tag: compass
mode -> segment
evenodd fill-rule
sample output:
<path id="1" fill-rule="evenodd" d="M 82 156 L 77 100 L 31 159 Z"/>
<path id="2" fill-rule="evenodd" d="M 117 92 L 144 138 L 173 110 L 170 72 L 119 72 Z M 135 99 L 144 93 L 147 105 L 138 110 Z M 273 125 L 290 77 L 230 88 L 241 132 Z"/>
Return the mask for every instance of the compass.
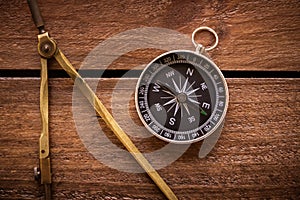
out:
<path id="1" fill-rule="evenodd" d="M 34 173 L 36 180 L 40 182 L 40 184 L 44 186 L 45 191 L 44 194 L 45 200 L 50 200 L 52 196 L 51 193 L 52 176 L 51 171 L 50 146 L 49 137 L 49 123 L 48 116 L 49 112 L 48 85 L 48 59 L 54 58 L 73 80 L 75 85 L 87 99 L 94 108 L 96 112 L 103 120 L 106 124 L 137 162 L 145 171 L 153 181 L 168 199 L 176 200 L 177 198 L 171 189 L 131 140 L 128 135 L 124 132 L 104 105 L 84 79 L 80 75 L 60 49 L 53 38 L 51 38 L 49 34 L 45 29 L 44 23 L 36 0 L 27 0 L 32 16 L 34 22 L 39 31 L 38 38 L 38 51 L 41 61 L 41 74 L 40 97 L 40 108 L 42 123 L 42 129 L 39 141 L 39 167 L 34 167 Z"/>
<path id="2" fill-rule="evenodd" d="M 165 53 L 157 57 L 146 66 L 139 79 L 136 87 L 135 100 L 137 111 L 140 118 L 145 127 L 153 134 L 164 141 L 182 144 L 196 142 L 207 137 L 220 128 L 223 124 L 227 109 L 229 96 L 228 89 L 225 79 L 217 65 L 207 57 L 206 50 L 203 46 L 197 44 L 196 52 L 185 50 L 176 50 Z M 205 30 L 213 31 L 210 28 Z"/>

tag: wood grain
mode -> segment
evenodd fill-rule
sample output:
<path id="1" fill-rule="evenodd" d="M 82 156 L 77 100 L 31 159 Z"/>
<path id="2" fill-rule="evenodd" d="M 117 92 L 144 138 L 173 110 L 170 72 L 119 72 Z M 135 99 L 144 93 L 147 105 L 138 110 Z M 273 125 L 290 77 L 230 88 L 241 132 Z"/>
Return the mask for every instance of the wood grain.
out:
<path id="1" fill-rule="evenodd" d="M 298 0 L 262 1 L 231 1 L 227 0 L 217 1 L 189 1 L 172 0 L 130 1 L 99 1 L 95 0 L 77 1 L 48 0 L 39 2 L 46 27 L 57 42 L 59 46 L 76 67 L 79 68 L 84 59 L 92 49 L 105 40 L 123 31 L 144 27 L 160 27 L 178 31 L 190 37 L 193 30 L 200 26 L 209 26 L 215 29 L 219 35 L 220 41 L 218 48 L 209 53 L 222 70 L 253 70 L 266 71 L 270 70 L 281 71 L 299 71 L 300 27 L 300 4 Z M 40 69 L 39 60 L 36 49 L 37 41 L 36 37 L 37 31 L 34 27 L 26 1 L 15 0 L 11 1 L 0 1 L 0 8 L 3 12 L 0 16 L 0 69 Z M 152 49 L 143 49 L 127 53 L 114 62 L 109 69 L 130 69 L 141 64 L 146 64 L 162 51 Z M 211 38 L 204 34 L 204 42 L 206 45 Z M 58 64 L 52 64 L 51 69 L 59 68 Z"/>
<path id="2" fill-rule="evenodd" d="M 38 1 L 47 29 L 63 51 L 78 70 L 88 54 L 100 43 L 122 32 L 138 28 L 153 27 L 165 28 L 190 36 L 195 28 L 202 26 L 209 26 L 215 29 L 221 39 L 218 47 L 209 53 L 222 70 L 243 71 L 268 71 L 289 72 L 300 71 L 299 63 L 300 35 L 300 4 L 298 0 L 258 1 L 201 0 L 197 1 L 163 0 L 153 0 L 149 1 L 127 0 L 114 1 L 80 0 L 65 1 L 61 0 Z M 230 102 L 224 130 L 217 144 L 211 153 L 203 159 L 197 158 L 201 142 L 191 145 L 181 157 L 171 164 L 158 171 L 180 199 L 300 199 L 300 132 L 299 128 L 300 114 L 300 79 L 243 79 L 233 78 L 228 79 Z M 40 69 L 40 59 L 37 52 L 37 31 L 34 26 L 26 1 L 13 0 L 0 2 L 0 106 L 0 199 L 42 199 L 43 194 L 42 189 L 33 178 L 33 167 L 38 166 L 38 140 L 41 130 L 39 106 L 39 91 L 40 79 L 31 77 L 24 78 L 2 77 L 1 71 Z M 85 143 L 79 131 L 80 124 L 90 132 L 93 124 L 102 129 L 111 142 L 121 149 L 125 149 L 93 111 L 89 113 L 90 106 L 73 102 L 73 84 L 69 78 L 50 79 L 50 127 L 51 154 L 53 173 L 53 199 L 164 199 L 163 195 L 146 174 L 124 172 L 110 167 L 96 159 L 95 153 L 99 149 Z M 167 144 L 137 128 L 142 126 L 135 109 L 133 95 L 136 79 L 112 79 L 101 79 L 97 89 L 97 94 L 140 150 L 145 153 L 155 152 Z M 140 68 L 164 51 L 154 48 L 143 48 L 122 54 L 108 68 L 114 70 Z M 115 164 L 137 170 L 134 159 L 124 159 Z M 207 34 L 201 34 L 196 38 L 207 45 L 212 38 Z M 50 61 L 50 70 L 61 69 L 57 63 Z M 111 152 L 110 148 L 105 146 L 99 154 Z M 127 40 L 117 40 L 115 44 L 118 48 L 122 48 L 121 43 Z M 163 37 L 166 44 L 174 41 L 168 37 Z M 79 121 L 73 111 L 76 107 L 76 113 L 82 114 Z M 180 42 L 173 42 L 181 48 L 186 46 Z M 162 161 L 158 158 L 153 164 L 160 165 Z M 180 149 L 165 153 L 169 156 Z M 151 44 L 162 36 L 155 36 Z M 100 55 L 106 55 L 108 51 L 104 49 Z M 98 69 L 106 69 L 105 65 L 99 65 Z M 90 119 L 97 119 L 96 123 L 90 123 Z M 90 83 L 95 83 L 95 79 L 89 79 Z M 108 156 L 105 160 L 116 160 Z M 79 95 L 79 100 L 86 101 Z M 114 56 L 114 52 L 107 55 Z"/>
<path id="3" fill-rule="evenodd" d="M 300 195 L 300 161 L 299 157 L 300 149 L 299 115 L 300 109 L 300 79 L 228 79 L 230 98 L 230 103 L 224 129 L 220 139 L 211 153 L 205 159 L 199 159 L 197 155 L 201 143 L 193 144 L 176 162 L 158 171 L 167 182 L 180 199 L 238 199 L 242 198 L 283 199 L 298 199 Z M 77 132 L 72 111 L 72 99 L 73 85 L 70 79 L 50 79 L 50 124 L 51 152 L 53 172 L 53 194 L 55 199 L 165 199 L 162 194 L 145 174 L 135 174 L 123 172 L 110 168 L 96 159 L 85 147 Z M 38 164 L 38 140 L 41 128 L 39 109 L 39 79 L 0 78 L 0 86 L 0 164 L 0 199 L 37 199 L 43 196 L 37 183 L 33 179 L 33 167 Z M 120 86 L 114 91 L 116 95 L 130 95 L 134 90 L 135 79 L 102 79 L 98 85 L 97 94 L 111 112 L 117 112 L 125 121 L 126 113 L 118 113 L 119 107 L 111 107 L 112 91 L 119 82 Z M 145 139 L 132 137 L 136 145 L 144 152 L 150 152 L 167 144 L 153 137 Z M 129 115 L 136 124 L 140 124 L 134 107 L 132 94 L 129 99 Z M 122 148 L 118 141 L 99 119 L 99 124 L 113 143 Z M 132 125 L 127 123 L 128 135 L 136 134 Z M 115 99 L 116 106 L 126 105 L 121 99 Z M 89 117 L 88 113 L 82 122 L 86 122 Z M 75 104 L 79 109 L 84 107 Z"/>

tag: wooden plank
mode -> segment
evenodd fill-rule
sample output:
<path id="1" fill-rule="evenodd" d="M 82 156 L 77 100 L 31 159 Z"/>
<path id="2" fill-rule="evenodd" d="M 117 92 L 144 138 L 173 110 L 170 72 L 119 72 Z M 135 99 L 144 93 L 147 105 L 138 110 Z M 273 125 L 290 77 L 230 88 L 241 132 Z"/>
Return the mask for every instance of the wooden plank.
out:
<path id="1" fill-rule="evenodd" d="M 228 1 L 167 1 L 154 0 L 148 1 L 100 1 L 95 0 L 83 1 L 67 1 L 51 0 L 39 2 L 47 28 L 58 43 L 60 48 L 65 52 L 74 65 L 78 68 L 92 49 L 105 40 L 123 31 L 144 27 L 160 27 L 178 31 L 190 37 L 194 29 L 200 26 L 210 26 L 216 30 L 220 38 L 220 43 L 217 49 L 211 51 L 211 56 L 220 66 L 222 70 L 255 70 L 266 71 L 270 70 L 281 71 L 299 71 L 300 27 L 300 4 L 298 0 L 284 1 Z M 0 19 L 0 69 L 40 69 L 39 60 L 36 49 L 37 41 L 36 36 L 37 32 L 33 24 L 26 1 L 0 1 L 1 14 Z M 117 60 L 109 69 L 130 69 L 141 64 L 146 64 L 162 52 L 151 48 L 127 53 Z M 208 41 L 208 35 L 203 34 L 206 44 Z M 53 65 L 51 69 L 58 69 L 59 65 Z M 103 54 L 107 53 L 103 49 Z"/>
<path id="2" fill-rule="evenodd" d="M 251 198 L 298 199 L 299 195 L 300 179 L 299 138 L 300 84 L 300 79 L 228 79 L 230 95 L 230 102 L 224 130 L 217 144 L 211 153 L 205 159 L 198 159 L 198 154 L 200 143 L 193 144 L 180 158 L 168 166 L 159 170 L 160 175 L 164 178 L 180 199 L 230 199 Z M 77 132 L 72 111 L 72 97 L 73 85 L 70 79 L 50 79 L 50 122 L 51 150 L 53 173 L 53 194 L 56 199 L 164 199 L 164 197 L 146 175 L 123 172 L 111 168 L 94 158 L 84 145 Z M 0 86 L 0 164 L 0 199 L 36 199 L 42 196 L 41 189 L 33 179 L 33 168 L 38 162 L 38 139 L 41 128 L 39 110 L 39 79 L 0 78 Z M 111 112 L 115 112 L 124 120 L 129 117 L 138 125 L 140 124 L 134 107 L 133 94 L 136 79 L 104 79 L 100 81 L 97 93 Z M 142 138 L 132 137 L 136 145 L 144 152 L 151 152 L 167 145 L 154 137 Z M 122 148 L 118 141 L 99 119 L 99 124 L 112 142 L 118 147 Z M 122 109 L 128 102 L 124 102 L 125 96 L 129 94 L 129 114 L 124 113 Z M 113 93 L 124 97 L 115 99 L 113 108 L 111 101 L 113 88 L 119 85 Z M 137 134 L 130 124 L 124 127 L 130 135 Z M 85 107 L 79 104 L 73 105 L 82 110 L 84 115 Z M 91 115 L 86 114 L 82 121 L 84 124 Z M 88 131 L 90 126 L 87 122 L 86 127 Z"/>

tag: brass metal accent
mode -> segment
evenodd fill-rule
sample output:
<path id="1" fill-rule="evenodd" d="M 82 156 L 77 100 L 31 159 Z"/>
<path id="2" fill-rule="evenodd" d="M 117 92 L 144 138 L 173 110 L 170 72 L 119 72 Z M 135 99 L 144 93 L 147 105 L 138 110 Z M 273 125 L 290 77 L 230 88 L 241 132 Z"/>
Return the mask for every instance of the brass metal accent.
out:
<path id="1" fill-rule="evenodd" d="M 38 37 L 38 51 L 41 56 L 41 57 L 45 58 L 49 58 L 53 57 L 56 51 L 57 51 L 57 47 L 56 42 L 52 39 L 50 39 L 48 32 L 44 32 L 46 33 L 39 34 Z"/>
<path id="2" fill-rule="evenodd" d="M 49 58 L 54 57 L 60 65 L 68 74 L 73 80 L 75 85 L 79 88 L 82 93 L 88 100 L 95 110 L 102 118 L 108 126 L 140 165 L 165 195 L 169 199 L 175 200 L 178 198 L 157 172 L 143 155 L 134 144 L 125 132 L 121 128 L 97 96 L 85 81 L 79 74 L 57 46 L 53 39 L 50 38 L 48 32 L 38 35 L 39 42 L 38 49 L 39 53 L 42 57 L 41 60 L 42 64 L 41 93 L 41 110 L 43 126 L 42 134 L 40 140 L 40 157 L 41 179 L 41 183 L 45 185 L 46 194 L 50 192 L 51 175 L 50 166 L 49 145 L 48 122 L 48 90 L 46 69 L 47 61 L 45 58 Z M 49 45 L 48 48 L 45 44 Z"/>
<path id="3" fill-rule="evenodd" d="M 36 26 L 39 30 L 38 41 L 38 51 L 41 57 L 41 76 L 40 99 L 40 109 L 42 121 L 42 132 L 39 141 L 39 151 L 40 167 L 34 169 L 35 177 L 40 179 L 41 184 L 43 184 L 45 188 L 45 200 L 51 200 L 51 171 L 50 152 L 49 143 L 48 110 L 48 85 L 47 64 L 47 60 L 54 57 L 61 66 L 69 75 L 74 80 L 74 84 L 80 89 L 83 94 L 89 101 L 99 115 L 101 116 L 108 126 L 140 165 L 151 178 L 157 186 L 158 186 L 168 199 L 176 200 L 177 198 L 173 192 L 147 160 L 117 123 L 112 116 L 89 86 L 77 72 L 69 61 L 59 49 L 54 41 L 44 29 L 44 23 L 38 7 L 37 0 L 27 0 L 29 6 Z"/>
<path id="4" fill-rule="evenodd" d="M 97 96 L 92 90 L 82 77 L 77 72 L 69 61 L 59 49 L 54 56 L 57 61 L 60 65 L 69 75 L 73 79 L 74 83 L 80 90 L 94 108 L 98 115 L 100 115 L 107 125 L 113 132 L 122 143 L 135 159 L 138 163 L 145 171 L 165 195 L 169 199 L 176 200 L 177 198 L 173 192 L 157 172 L 143 155 L 134 144 L 125 132 L 121 128 Z"/>
<path id="5" fill-rule="evenodd" d="M 40 182 L 43 186 L 44 184 L 45 192 L 45 198 L 46 200 L 50 200 L 51 198 L 51 167 L 50 156 L 49 137 L 49 133 L 48 110 L 48 103 L 49 105 L 48 96 L 48 78 L 47 59 L 41 57 L 41 72 L 40 95 L 40 111 L 41 115 L 42 129 L 41 134 L 39 140 L 39 168 L 35 169 L 35 173 L 38 179 L 39 178 L 40 178 Z M 39 41 L 42 42 L 42 41 L 39 36 Z M 45 54 L 42 54 L 45 55 L 48 53 L 41 52 Z M 52 54 L 54 54 L 50 51 L 47 51 Z M 56 48 L 56 45 L 52 46 Z"/>

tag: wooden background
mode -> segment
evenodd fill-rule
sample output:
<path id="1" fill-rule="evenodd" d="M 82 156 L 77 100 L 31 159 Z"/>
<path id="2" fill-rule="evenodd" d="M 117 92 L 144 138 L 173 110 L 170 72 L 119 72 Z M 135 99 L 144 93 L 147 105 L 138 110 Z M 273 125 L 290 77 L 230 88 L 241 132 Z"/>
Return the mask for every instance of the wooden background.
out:
<path id="1" fill-rule="evenodd" d="M 213 27 L 220 37 L 220 45 L 209 54 L 224 72 L 236 72 L 237 77 L 227 78 L 230 95 L 230 102 L 224 130 L 213 151 L 202 160 L 197 156 L 201 143 L 193 144 L 177 161 L 158 171 L 180 199 L 300 199 L 300 133 L 299 129 L 300 95 L 299 63 L 300 59 L 300 4 L 299 0 L 263 1 L 187 1 L 171 0 L 131 1 L 61 0 L 46 0 L 39 3 L 46 27 L 75 67 L 79 68 L 84 59 L 97 44 L 123 31 L 144 27 L 164 27 L 190 36 L 194 29 L 203 25 Z M 41 189 L 33 178 L 33 169 L 38 163 L 38 140 L 41 128 L 39 109 L 39 78 L 30 74 L 40 69 L 39 58 L 36 50 L 37 40 L 37 31 L 34 27 L 26 1 L 15 0 L 7 1 L 2 0 L 0 4 L 1 13 L 0 18 L 0 199 L 41 199 L 43 194 Z M 123 172 L 110 168 L 93 157 L 85 147 L 77 133 L 72 112 L 72 100 L 73 82 L 68 78 L 63 76 L 50 79 L 50 126 L 53 181 L 53 199 L 164 199 L 163 195 L 146 174 L 135 174 Z M 128 53 L 108 67 L 112 70 L 129 70 L 136 65 L 149 62 L 162 51 L 147 49 Z M 113 88 L 120 78 L 103 78 L 96 92 L 111 112 L 111 97 Z M 155 138 L 146 139 L 132 138 L 142 152 L 150 152 L 166 144 Z M 133 85 L 138 80 L 134 78 L 121 78 L 124 84 L 120 91 L 134 91 Z M 130 114 L 135 123 L 141 126 L 136 113 L 132 96 L 130 103 Z M 99 119 L 100 125 L 112 141 L 121 148 L 123 147 Z M 50 61 L 50 70 L 60 70 L 58 64 Z M 269 71 L 274 78 L 262 78 L 261 73 L 268 75 Z M 253 72 L 253 78 L 247 78 L 247 71 Z M 122 98 L 118 104 L 122 106 Z M 204 35 L 208 42 L 209 36 Z"/>

